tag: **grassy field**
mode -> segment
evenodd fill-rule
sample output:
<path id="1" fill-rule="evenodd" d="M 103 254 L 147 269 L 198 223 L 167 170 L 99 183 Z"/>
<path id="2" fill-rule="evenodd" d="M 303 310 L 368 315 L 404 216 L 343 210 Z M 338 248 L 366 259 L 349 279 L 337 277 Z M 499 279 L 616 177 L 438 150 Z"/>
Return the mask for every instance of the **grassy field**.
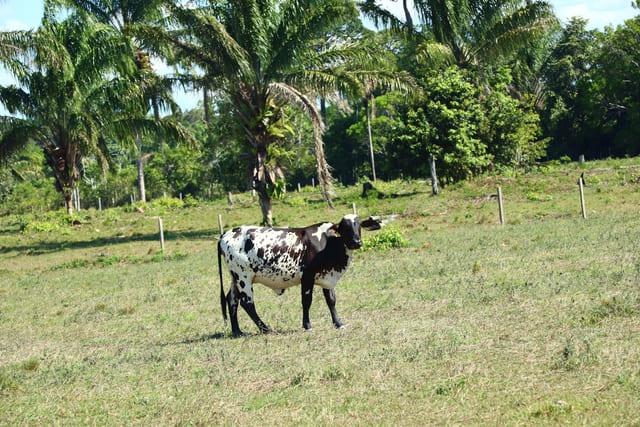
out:
<path id="1" fill-rule="evenodd" d="M 262 336 L 243 312 L 239 320 L 248 337 L 232 340 L 220 314 L 215 246 L 218 213 L 222 213 L 227 226 L 256 223 L 260 211 L 247 195 L 238 196 L 234 208 L 224 201 L 183 209 L 149 209 L 144 213 L 115 210 L 85 212 L 81 225 L 65 225 L 46 233 L 47 223 L 29 227 L 32 217 L 0 218 L 0 424 L 251 424 L 255 425 L 366 424 L 618 424 L 639 425 L 640 413 L 640 158 L 545 167 L 529 175 L 485 177 L 445 188 L 441 197 L 430 197 L 427 182 L 397 182 L 378 185 L 390 197 L 362 200 L 356 187 L 339 189 L 338 210 L 328 210 L 310 187 L 274 205 L 278 225 L 305 225 L 328 219 L 336 221 L 357 202 L 361 215 L 399 213 L 396 225 L 410 242 L 407 248 L 361 251 L 337 289 L 338 311 L 349 327 L 335 331 L 322 297 L 317 290 L 312 308 L 313 332 L 302 332 L 300 295 L 297 287 L 278 297 L 265 287 L 256 286 L 257 311 L 278 333 Z M 499 184 L 504 190 L 508 226 L 498 226 L 496 200 L 488 198 Z M 168 238 L 166 255 L 158 254 L 155 215 L 162 213 Z M 588 220 L 581 220 L 576 179 L 585 172 Z"/>

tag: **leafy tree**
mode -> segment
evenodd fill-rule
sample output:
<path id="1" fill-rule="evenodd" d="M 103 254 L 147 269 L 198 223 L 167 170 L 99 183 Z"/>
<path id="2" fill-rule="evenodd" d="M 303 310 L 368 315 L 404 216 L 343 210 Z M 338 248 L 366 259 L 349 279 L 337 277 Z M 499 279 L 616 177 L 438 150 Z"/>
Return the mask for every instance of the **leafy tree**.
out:
<path id="1" fill-rule="evenodd" d="M 608 141 L 605 154 L 624 155 L 640 155 L 640 145 L 638 138 L 640 131 L 640 16 L 636 16 L 613 30 L 607 30 L 600 39 L 600 46 L 597 58 L 597 66 L 592 73 L 601 97 L 599 111 L 603 117 L 602 122 L 603 141 Z"/>
<path id="2" fill-rule="evenodd" d="M 587 21 L 582 18 L 572 18 L 563 30 L 555 47 L 543 70 L 547 90 L 546 97 L 546 107 L 542 117 L 546 133 L 552 137 L 552 142 L 549 148 L 551 158 L 566 154 L 576 157 L 580 154 L 596 155 L 587 151 L 588 147 L 593 145 L 593 137 L 598 138 L 600 134 L 592 119 L 598 93 L 592 78 L 594 64 L 596 60 L 598 32 L 594 30 L 587 30 Z"/>
<path id="3" fill-rule="evenodd" d="M 151 110 L 157 123 L 161 121 L 161 110 L 170 109 L 174 111 L 178 108 L 172 98 L 173 79 L 161 77 L 154 72 L 147 48 L 139 39 L 135 38 L 132 29 L 138 24 L 161 22 L 163 17 L 162 0 L 46 0 L 51 7 L 60 6 L 67 6 L 87 13 L 93 16 L 97 21 L 114 28 L 129 45 L 130 49 L 124 49 L 121 53 L 125 55 L 131 55 L 136 65 L 136 71 L 130 75 L 143 93 L 142 101 L 136 110 L 132 109 L 132 113 L 142 118 Z M 141 201 L 146 201 L 146 192 L 144 168 L 145 162 L 152 156 L 144 152 L 142 135 L 134 132 L 129 138 L 133 138 L 138 154 L 137 164 L 138 174 L 138 186 Z M 168 121 L 165 126 L 170 125 Z"/>
<path id="4" fill-rule="evenodd" d="M 484 97 L 482 101 L 486 117 L 486 126 L 484 127 L 482 139 L 487 143 L 488 152 L 493 156 L 493 163 L 500 166 L 517 167 L 526 167 L 545 156 L 549 138 L 542 138 L 540 123 L 540 118 L 534 107 L 535 95 L 526 95 L 517 100 L 509 95 L 509 88 L 512 82 L 511 72 L 506 68 L 502 68 L 495 72 L 491 79 L 491 89 Z"/>
<path id="5" fill-rule="evenodd" d="M 285 106 L 295 106 L 306 114 L 313 125 L 313 130 L 318 179 L 325 199 L 331 206 L 332 178 L 325 158 L 323 141 L 324 123 L 312 96 L 337 93 L 362 93 L 363 76 L 392 85 L 399 83 L 399 79 L 394 75 L 349 67 L 355 60 L 371 54 L 353 38 L 327 37 L 332 31 L 357 18 L 357 11 L 351 0 L 327 0 L 322 2 L 311 0 L 238 0 L 222 2 L 212 0 L 199 8 L 186 8 L 166 3 L 178 30 L 168 31 L 160 27 L 140 27 L 138 33 L 142 39 L 161 45 L 168 43 L 180 61 L 200 67 L 208 80 L 217 82 L 221 92 L 231 104 L 244 141 L 254 151 L 253 184 L 259 194 L 264 224 L 272 224 L 271 193 L 277 180 L 277 170 L 270 166 L 268 159 L 269 146 L 282 141 L 287 129 L 284 113 Z"/>
<path id="6" fill-rule="evenodd" d="M 62 23 L 51 22 L 46 16 L 42 25 L 30 38 L 27 49 L 23 51 L 24 59 L 17 62 L 16 75 L 19 85 L 0 88 L 0 101 L 13 116 L 0 117 L 0 127 L 2 134 L 0 141 L 0 156 L 6 158 L 33 140 L 41 147 L 55 178 L 57 188 L 64 196 L 67 210 L 70 214 L 73 210 L 71 194 L 80 176 L 83 158 L 94 155 L 107 167 L 106 138 L 114 136 L 131 123 L 122 118 L 122 112 L 126 111 L 125 103 L 136 98 L 137 94 L 126 82 L 117 77 L 117 73 L 131 65 L 120 61 L 113 61 L 125 47 L 109 28 L 78 15 L 74 15 Z M 47 52 L 40 50 L 46 46 Z"/>
<path id="7" fill-rule="evenodd" d="M 392 93 L 376 98 L 377 114 L 372 122 L 374 146 L 384 160 L 381 164 L 381 169 L 385 178 L 396 178 L 400 176 L 420 177 L 428 174 L 428 159 L 432 155 L 438 159 L 439 167 L 439 174 L 445 182 L 466 178 L 482 171 L 490 164 L 492 157 L 487 151 L 487 146 L 482 137 L 486 121 L 486 117 L 478 96 L 478 88 L 467 73 L 454 66 L 449 68 L 443 73 L 432 73 L 424 77 L 423 93 L 415 95 L 409 99 L 397 93 Z M 361 119 L 348 129 L 347 134 L 363 141 L 366 130 L 366 119 L 361 115 Z"/>

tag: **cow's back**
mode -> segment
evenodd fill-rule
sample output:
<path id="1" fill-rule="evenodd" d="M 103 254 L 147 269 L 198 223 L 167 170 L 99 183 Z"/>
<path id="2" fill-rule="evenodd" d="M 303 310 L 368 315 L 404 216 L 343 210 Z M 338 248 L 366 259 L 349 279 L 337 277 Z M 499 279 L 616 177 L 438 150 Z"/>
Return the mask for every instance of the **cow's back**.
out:
<path id="1" fill-rule="evenodd" d="M 297 229 L 284 229 L 248 226 L 241 226 L 227 232 L 221 237 L 221 247 L 229 269 L 243 279 L 249 280 L 253 283 L 260 283 L 275 289 L 284 289 L 299 284 L 302 276 L 302 264 L 305 248 L 303 237 L 304 233 Z"/>

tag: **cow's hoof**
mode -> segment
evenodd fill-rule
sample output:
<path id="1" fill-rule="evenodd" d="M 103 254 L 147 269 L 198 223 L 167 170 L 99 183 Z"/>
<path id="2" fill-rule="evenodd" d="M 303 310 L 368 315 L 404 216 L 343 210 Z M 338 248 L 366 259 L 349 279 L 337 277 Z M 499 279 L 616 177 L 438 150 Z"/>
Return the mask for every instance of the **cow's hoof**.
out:
<path id="1" fill-rule="evenodd" d="M 235 338 L 240 338 L 245 336 L 246 334 L 244 332 L 240 331 L 236 332 L 232 332 L 232 337 Z"/>
<path id="2" fill-rule="evenodd" d="M 304 330 L 304 332 L 309 332 L 309 333 L 313 331 L 312 327 L 305 327 Z"/>
<path id="3" fill-rule="evenodd" d="M 347 325 L 345 324 L 341 324 L 339 325 L 335 325 L 336 329 L 346 329 L 347 327 Z"/>
<path id="4" fill-rule="evenodd" d="M 262 329 L 259 331 L 263 334 L 271 334 L 275 332 L 272 329 L 268 328 L 266 329 Z"/>

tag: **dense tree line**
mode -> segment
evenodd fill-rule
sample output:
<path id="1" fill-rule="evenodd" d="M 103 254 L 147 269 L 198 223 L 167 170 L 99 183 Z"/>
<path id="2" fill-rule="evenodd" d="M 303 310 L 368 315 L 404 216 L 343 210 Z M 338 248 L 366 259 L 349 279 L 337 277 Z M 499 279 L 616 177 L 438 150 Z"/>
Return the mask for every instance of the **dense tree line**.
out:
<path id="1" fill-rule="evenodd" d="M 72 211 L 70 192 L 79 185 L 86 202 L 95 204 L 99 196 L 106 205 L 127 203 L 132 193 L 142 200 L 180 193 L 206 199 L 231 191 L 257 190 L 265 224 L 271 222 L 271 199 L 282 194 L 285 186 L 315 180 L 330 205 L 334 178 L 346 184 L 373 177 L 372 156 L 378 178 L 428 177 L 429 159 L 433 156 L 445 184 L 491 170 L 531 167 L 539 161 L 583 154 L 588 158 L 640 155 L 640 15 L 615 28 L 591 31 L 583 18 L 560 23 L 544 1 L 491 0 L 419 1 L 399 19 L 373 1 L 330 0 L 202 1 L 185 8 L 173 0 L 140 2 L 57 0 L 46 2 L 46 14 L 38 31 L 0 33 L 0 59 L 20 83 L 0 89 L 0 101 L 13 116 L 0 118 L 1 201 L 20 207 L 20 197 L 36 197 L 32 210 L 57 206 L 56 187 Z M 171 90 L 179 85 L 203 94 L 197 109 L 181 112 L 171 97 Z M 158 76 L 151 63 L 160 58 L 175 69 L 171 76 Z M 374 31 L 362 22 L 375 23 Z"/>

